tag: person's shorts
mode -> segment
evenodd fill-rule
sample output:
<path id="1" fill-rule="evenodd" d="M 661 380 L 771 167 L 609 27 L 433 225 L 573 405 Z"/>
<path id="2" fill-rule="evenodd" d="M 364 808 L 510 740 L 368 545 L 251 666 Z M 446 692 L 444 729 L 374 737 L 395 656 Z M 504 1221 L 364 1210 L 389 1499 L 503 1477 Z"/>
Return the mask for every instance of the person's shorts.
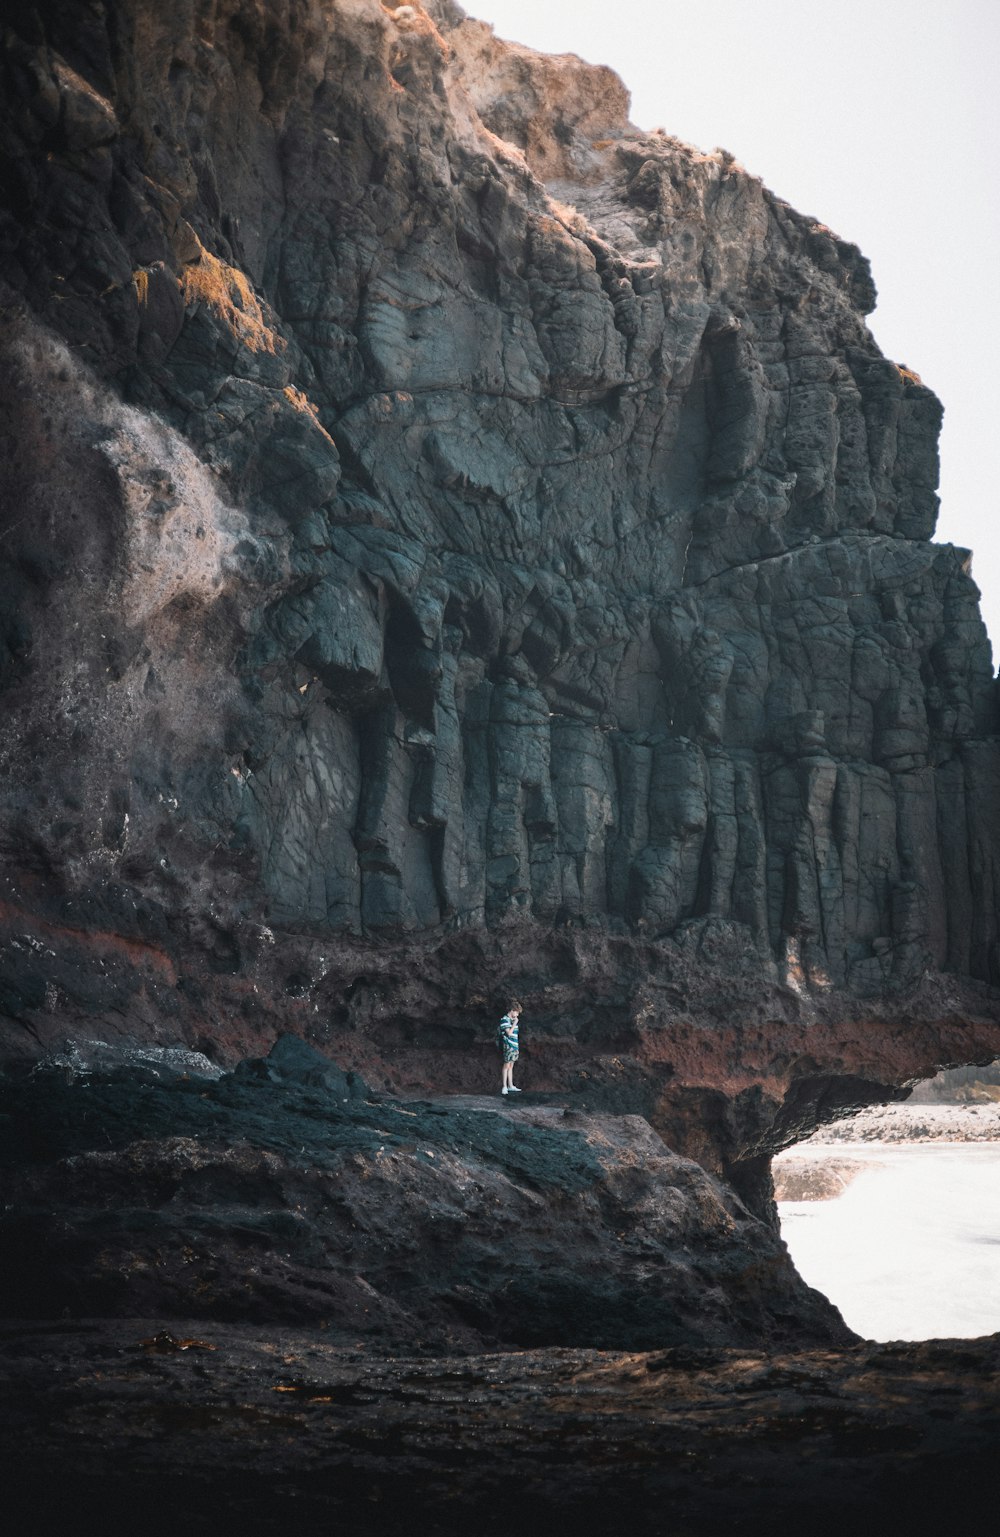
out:
<path id="1" fill-rule="evenodd" d="M 518 1060 L 519 1053 L 517 1049 L 511 1046 L 505 1044 L 503 1047 L 503 1063 L 510 1063 Z"/>

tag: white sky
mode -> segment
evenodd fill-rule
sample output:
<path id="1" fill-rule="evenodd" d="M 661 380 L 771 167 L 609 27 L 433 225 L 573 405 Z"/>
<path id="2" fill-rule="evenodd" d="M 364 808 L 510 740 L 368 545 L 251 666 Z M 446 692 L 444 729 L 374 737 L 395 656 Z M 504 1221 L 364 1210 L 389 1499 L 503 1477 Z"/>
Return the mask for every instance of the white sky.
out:
<path id="1" fill-rule="evenodd" d="M 780 196 L 859 246 L 871 262 L 880 302 L 868 322 L 880 347 L 892 359 L 917 371 L 945 404 L 938 539 L 971 548 L 996 659 L 1000 652 L 1000 539 L 995 531 L 998 491 L 989 453 L 1000 438 L 1000 9 L 998 0 L 607 0 L 461 0 L 469 14 L 494 24 L 498 34 L 549 52 L 573 52 L 616 69 L 632 93 L 632 120 L 644 129 L 659 126 L 702 149 L 725 148 Z"/>

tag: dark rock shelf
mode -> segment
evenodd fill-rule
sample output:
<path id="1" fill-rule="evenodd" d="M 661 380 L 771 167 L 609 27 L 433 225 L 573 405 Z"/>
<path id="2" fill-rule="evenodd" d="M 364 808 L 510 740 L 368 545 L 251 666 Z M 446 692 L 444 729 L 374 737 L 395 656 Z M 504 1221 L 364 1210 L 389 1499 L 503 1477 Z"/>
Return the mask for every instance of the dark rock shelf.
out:
<path id="1" fill-rule="evenodd" d="M 324 1327 L 330 1340 L 364 1340 L 368 1349 L 432 1353 L 546 1344 L 641 1350 L 668 1343 L 753 1345 L 851 1339 L 836 1310 L 800 1282 L 772 1225 L 750 1214 L 722 1181 L 672 1152 L 639 1116 L 611 1116 L 569 1104 L 536 1103 L 532 1095 L 401 1100 L 371 1093 L 296 1039 L 285 1037 L 270 1055 L 217 1079 L 177 1073 L 160 1080 L 101 1058 L 99 1071 L 38 1068 L 0 1083 L 5 1210 L 0 1217 L 0 1241 L 9 1257 L 0 1286 L 0 1314 L 41 1317 L 135 1314 Z"/>
<path id="2" fill-rule="evenodd" d="M 928 1537 L 948 1522 L 972 1523 L 990 1505 L 1000 1402 L 1000 1347 L 995 1339 L 795 1352 L 680 1348 L 626 1356 L 578 1350 L 524 1351 L 445 1359 L 374 1358 L 362 1347 L 334 1347 L 317 1331 L 226 1325 L 125 1318 L 48 1325 L 0 1323 L 3 1433 L 9 1462 L 4 1509 L 27 1530 L 55 1533 L 69 1521 L 90 1523 L 117 1537 L 141 1527 L 154 1537 L 174 1531 L 279 1534 L 293 1526 L 374 1534 L 483 1532 L 623 1529 L 640 1534 L 791 1533 L 804 1527 L 825 1537 L 889 1518 L 916 1537 Z"/>

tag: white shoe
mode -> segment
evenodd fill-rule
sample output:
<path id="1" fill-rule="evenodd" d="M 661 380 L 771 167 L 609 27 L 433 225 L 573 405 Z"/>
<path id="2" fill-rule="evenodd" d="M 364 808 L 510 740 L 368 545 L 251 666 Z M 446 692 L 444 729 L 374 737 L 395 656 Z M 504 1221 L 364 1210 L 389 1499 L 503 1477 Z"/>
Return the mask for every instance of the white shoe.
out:
<path id="1" fill-rule="evenodd" d="M 501 1094 L 505 1096 L 508 1094 L 508 1088 L 504 1086 L 501 1090 Z"/>
<path id="2" fill-rule="evenodd" d="M 521 1092 L 521 1089 L 513 1085 L 509 1085 L 509 1091 L 516 1093 Z"/>

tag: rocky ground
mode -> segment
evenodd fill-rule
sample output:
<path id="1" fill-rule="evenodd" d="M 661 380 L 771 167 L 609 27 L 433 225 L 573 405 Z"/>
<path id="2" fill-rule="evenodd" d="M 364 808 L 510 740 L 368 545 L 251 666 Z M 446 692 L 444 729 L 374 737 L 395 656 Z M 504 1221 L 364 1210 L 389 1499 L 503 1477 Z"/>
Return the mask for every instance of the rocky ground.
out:
<path id="1" fill-rule="evenodd" d="M 875 1143 L 924 1142 L 1000 1142 L 1000 1104 L 915 1104 L 903 1103 L 871 1107 L 818 1128 L 802 1145 L 808 1147 L 857 1142 Z"/>
<path id="2" fill-rule="evenodd" d="M 577 1350 L 532 1350 L 440 1359 L 373 1356 L 361 1343 L 337 1347 L 321 1331 L 268 1327 L 133 1318 L 0 1325 L 6 1513 L 18 1530 L 49 1533 L 77 1523 L 110 1533 L 275 1533 L 327 1529 L 383 1537 L 439 1534 L 624 1530 L 651 1537 L 714 1537 L 721 1532 L 786 1535 L 803 1528 L 827 1537 L 889 1523 L 918 1537 L 973 1520 L 992 1499 L 995 1439 L 1000 1428 L 1000 1344 L 996 1339 L 793 1352 L 686 1347 L 630 1355 Z"/>
<path id="3" fill-rule="evenodd" d="M 37 1318 L 129 1314 L 322 1326 L 331 1340 L 394 1352 L 461 1352 L 542 1344 L 638 1349 L 668 1344 L 751 1346 L 842 1341 L 850 1337 L 834 1308 L 799 1281 L 773 1225 L 751 1214 L 725 1184 L 670 1150 L 640 1116 L 602 1114 L 581 1097 L 560 1103 L 535 1095 L 403 1099 L 375 1093 L 293 1037 L 284 1037 L 269 1055 L 222 1076 L 189 1054 L 118 1055 L 110 1047 L 67 1055 L 0 1082 L 5 1203 L 0 1230 L 10 1260 L 0 1284 L 0 1312 Z"/>
<path id="4" fill-rule="evenodd" d="M 615 1523 L 641 1534 L 783 1533 L 801 1525 L 839 1537 L 846 1523 L 891 1510 L 915 1534 L 975 1506 L 990 1474 L 987 1451 L 1000 1425 L 996 1340 L 882 1347 L 854 1342 L 833 1308 L 799 1281 L 775 1232 L 699 1166 L 670 1152 L 644 1120 L 542 1095 L 404 1098 L 378 1093 L 289 1036 L 270 1055 L 225 1074 L 196 1053 L 84 1043 L 0 1080 L 4 1183 L 0 1425 L 9 1459 L 4 1508 L 24 1531 L 57 1532 L 71 1519 L 113 1534 L 241 1531 L 256 1537 L 334 1521 L 349 1533 L 525 1531 Z"/>

